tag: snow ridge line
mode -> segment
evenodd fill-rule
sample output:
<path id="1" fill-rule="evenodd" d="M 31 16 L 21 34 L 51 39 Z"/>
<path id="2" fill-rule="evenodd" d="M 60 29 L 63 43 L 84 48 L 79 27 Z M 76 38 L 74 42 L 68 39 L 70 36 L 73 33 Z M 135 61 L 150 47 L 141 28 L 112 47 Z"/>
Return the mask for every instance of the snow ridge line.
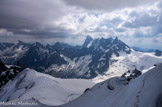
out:
<path id="1" fill-rule="evenodd" d="M 138 92 L 137 97 L 136 95 L 137 102 L 135 103 L 135 107 L 138 107 L 140 99 L 140 94 L 144 87 L 145 83 L 146 75 L 142 81 L 142 86 Z"/>

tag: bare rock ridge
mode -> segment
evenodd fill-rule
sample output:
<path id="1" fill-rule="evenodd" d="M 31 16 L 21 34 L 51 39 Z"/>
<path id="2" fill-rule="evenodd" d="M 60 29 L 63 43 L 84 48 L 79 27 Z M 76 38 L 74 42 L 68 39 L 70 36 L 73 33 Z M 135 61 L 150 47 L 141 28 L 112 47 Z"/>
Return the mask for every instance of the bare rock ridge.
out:
<path id="1" fill-rule="evenodd" d="M 24 67 L 20 62 L 16 65 L 14 66 L 6 67 L 5 64 L 2 64 L 4 63 L 0 61 L 0 88 L 6 84 L 9 80 L 13 80 L 14 78 L 15 77 L 16 77 L 18 73 L 19 73 L 25 69 L 25 65 Z"/>

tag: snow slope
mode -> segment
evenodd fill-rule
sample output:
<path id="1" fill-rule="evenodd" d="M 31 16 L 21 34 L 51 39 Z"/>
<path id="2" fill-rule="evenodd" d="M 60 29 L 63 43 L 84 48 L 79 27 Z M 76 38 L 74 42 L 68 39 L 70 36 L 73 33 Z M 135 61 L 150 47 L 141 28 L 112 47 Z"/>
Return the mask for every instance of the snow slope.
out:
<path id="1" fill-rule="evenodd" d="M 73 101 L 67 104 L 60 106 L 61 107 L 162 107 L 162 82 L 162 64 L 159 64 L 158 66 L 152 69 L 140 76 L 134 79 L 129 82 L 126 79 L 117 77 L 112 78 L 105 81 L 101 83 L 99 83 L 80 97 Z"/>
<path id="2" fill-rule="evenodd" d="M 49 75 L 40 73 L 33 70 L 27 68 L 16 76 L 14 80 L 10 80 L 5 86 L 4 85 L 0 91 L 0 102 L 5 101 L 17 102 L 20 101 L 36 101 L 42 104 L 54 106 L 64 104 L 80 96 L 84 92 L 86 88 L 91 88 L 94 84 L 94 83 L 88 80 L 78 79 L 63 79 L 55 78 Z"/>
<path id="3" fill-rule="evenodd" d="M 162 57 L 155 56 L 153 53 L 145 53 L 132 50 L 131 54 L 125 54 L 125 52 L 120 52 L 120 56 L 118 58 L 116 55 L 112 55 L 111 61 L 110 62 L 110 66 L 108 70 L 104 75 L 100 75 L 96 77 L 93 79 L 91 80 L 96 83 L 106 80 L 106 79 L 118 76 L 120 76 L 129 70 L 134 70 L 135 68 L 143 72 L 148 71 L 149 68 L 156 64 L 161 63 L 162 63 Z"/>
<path id="4" fill-rule="evenodd" d="M 58 64 L 53 64 L 44 71 L 46 72 L 55 71 L 57 72 L 62 71 L 66 72 L 70 71 L 75 71 L 74 74 L 75 72 L 76 76 L 80 76 L 84 75 L 85 72 L 89 71 L 89 67 L 88 66 L 92 59 L 91 60 L 92 56 L 90 55 L 86 55 L 79 58 L 75 58 L 72 60 L 69 58 L 63 55 L 59 55 L 63 58 L 64 58 L 65 61 L 67 61 L 67 64 L 63 64 L 60 66 L 56 65 Z M 71 72 L 69 72 L 70 75 Z"/>

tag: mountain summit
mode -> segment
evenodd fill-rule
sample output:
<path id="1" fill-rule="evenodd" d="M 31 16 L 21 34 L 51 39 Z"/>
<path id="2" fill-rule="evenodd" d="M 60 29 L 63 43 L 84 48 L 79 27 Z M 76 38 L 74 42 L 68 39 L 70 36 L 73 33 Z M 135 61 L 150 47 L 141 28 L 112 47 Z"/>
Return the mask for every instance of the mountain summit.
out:
<path id="1" fill-rule="evenodd" d="M 93 39 L 92 37 L 88 35 L 85 40 L 83 46 L 83 47 L 87 47 L 90 42 L 94 40 Z"/>
<path id="2" fill-rule="evenodd" d="M 4 63 L 9 65 L 13 65 L 17 63 L 17 61 L 21 62 L 24 65 L 30 68 L 37 70 L 37 71 L 47 73 L 51 75 L 56 77 L 67 78 L 88 78 L 88 79 L 97 77 L 99 75 L 103 75 L 107 72 L 110 71 L 114 73 L 115 68 L 120 68 L 124 72 L 135 69 L 136 67 L 140 67 L 137 69 L 141 70 L 148 67 L 153 65 L 156 64 L 156 61 L 159 62 L 160 58 L 153 57 L 155 60 L 151 59 L 152 57 L 148 57 L 148 55 L 143 55 L 140 57 L 147 57 L 147 59 L 152 60 L 153 60 L 151 64 L 150 62 L 147 67 L 145 63 L 142 63 L 140 66 L 139 63 L 134 63 L 134 58 L 138 54 L 140 55 L 144 53 L 134 53 L 134 51 L 127 45 L 119 39 L 116 37 L 115 39 L 111 38 L 97 38 L 93 39 L 92 37 L 88 36 L 87 37 L 83 45 L 81 46 L 73 46 L 63 43 L 57 42 L 57 43 L 53 45 L 49 45 L 49 44 L 45 46 L 37 42 L 32 44 L 26 43 L 20 41 L 16 44 L 12 43 L 0 43 L 0 58 Z M 130 61 L 130 63 L 129 67 L 126 62 L 127 62 Z M 138 60 L 144 60 L 145 58 L 141 59 Z M 131 66 L 129 69 L 130 64 Z"/>

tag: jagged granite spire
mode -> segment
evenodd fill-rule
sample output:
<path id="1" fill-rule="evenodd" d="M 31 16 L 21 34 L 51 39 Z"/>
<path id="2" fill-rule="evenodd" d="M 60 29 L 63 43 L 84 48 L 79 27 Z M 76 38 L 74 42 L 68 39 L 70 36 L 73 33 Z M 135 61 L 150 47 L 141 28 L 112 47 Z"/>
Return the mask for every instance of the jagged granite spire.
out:
<path id="1" fill-rule="evenodd" d="M 113 42 L 114 43 L 118 43 L 119 40 L 117 36 L 116 36 Z"/>
<path id="2" fill-rule="evenodd" d="M 84 44 L 81 46 L 86 47 L 87 47 L 87 45 L 94 39 L 92 37 L 88 35 L 85 40 Z"/>
<path id="3" fill-rule="evenodd" d="M 18 40 L 19 45 L 20 44 L 23 44 L 24 42 L 20 40 Z"/>

